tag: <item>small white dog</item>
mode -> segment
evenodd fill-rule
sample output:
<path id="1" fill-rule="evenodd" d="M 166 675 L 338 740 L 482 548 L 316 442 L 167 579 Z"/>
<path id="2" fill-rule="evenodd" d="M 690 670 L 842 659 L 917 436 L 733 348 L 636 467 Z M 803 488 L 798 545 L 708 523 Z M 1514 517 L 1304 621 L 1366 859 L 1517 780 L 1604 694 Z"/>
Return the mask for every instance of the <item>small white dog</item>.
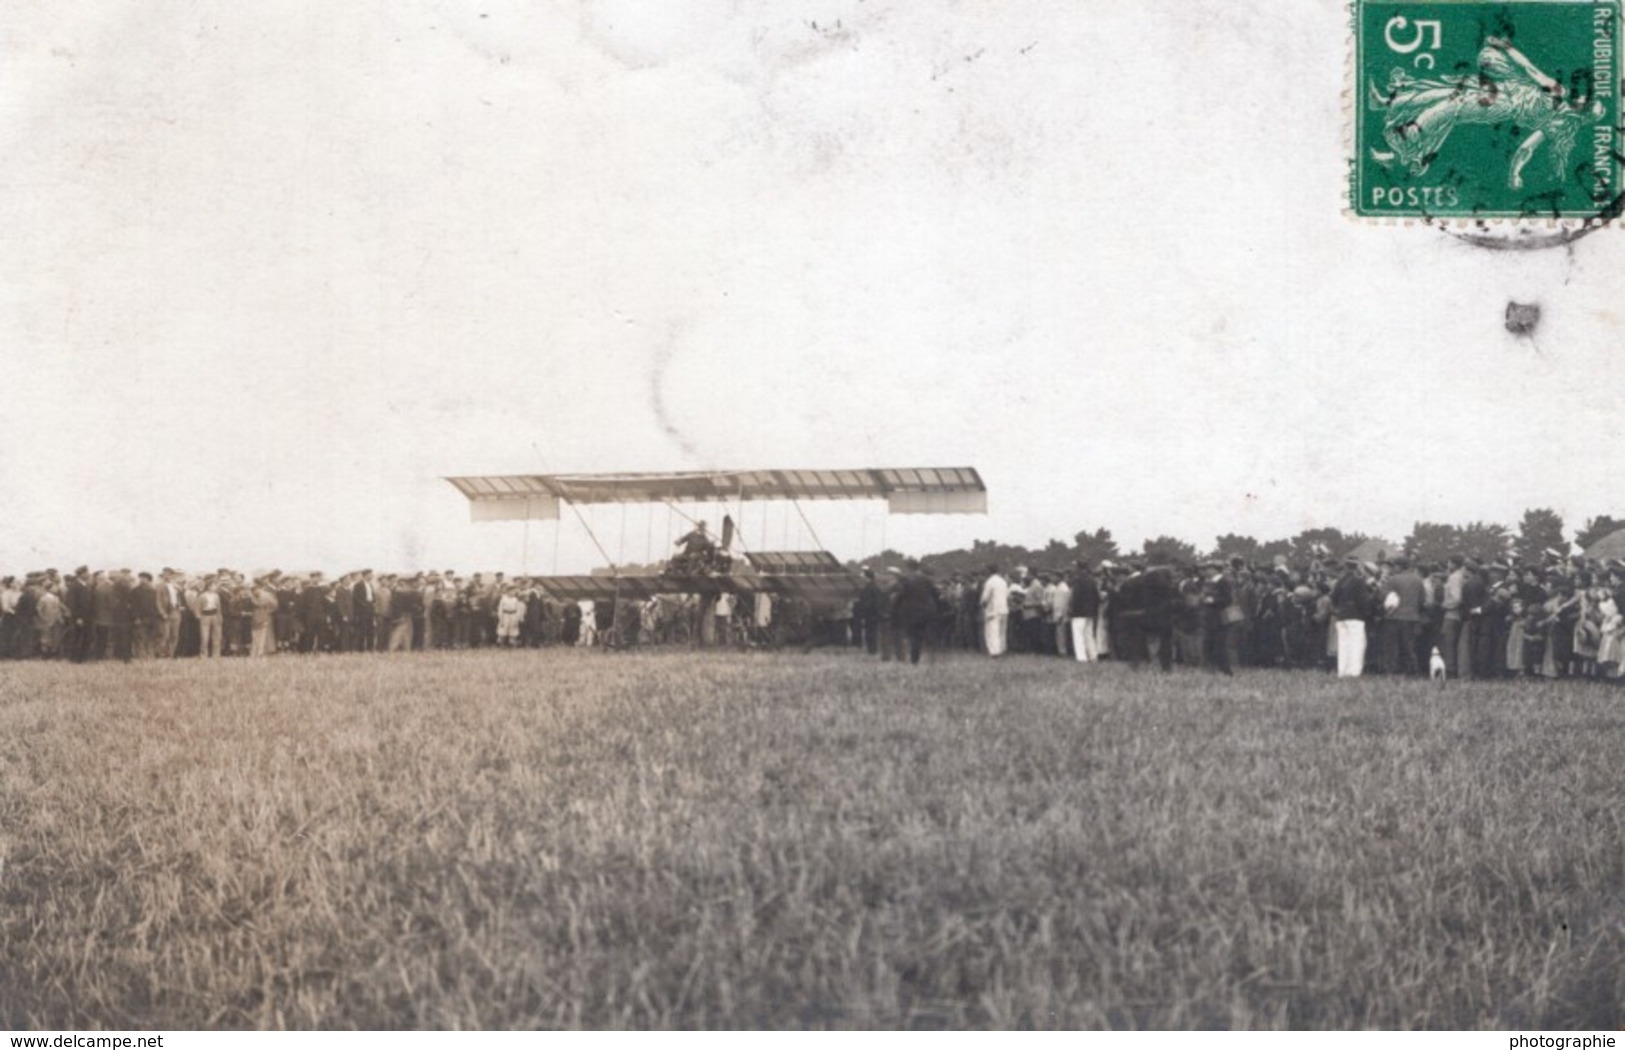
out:
<path id="1" fill-rule="evenodd" d="M 1439 648 L 1434 646 L 1431 652 L 1429 664 L 1430 679 L 1437 682 L 1442 686 L 1446 683 L 1447 675 L 1446 666 Z"/>

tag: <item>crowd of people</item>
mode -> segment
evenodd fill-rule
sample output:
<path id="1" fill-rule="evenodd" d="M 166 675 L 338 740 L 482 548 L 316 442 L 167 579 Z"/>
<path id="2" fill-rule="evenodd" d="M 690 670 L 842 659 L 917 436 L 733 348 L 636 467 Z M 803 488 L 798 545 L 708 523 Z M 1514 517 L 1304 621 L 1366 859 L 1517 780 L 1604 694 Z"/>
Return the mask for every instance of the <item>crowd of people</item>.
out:
<path id="1" fill-rule="evenodd" d="M 0 579 L 0 659 L 132 660 L 234 656 L 262 657 L 282 653 L 395 652 L 450 649 L 629 646 L 659 643 L 728 645 L 800 640 L 815 633 L 820 616 L 807 602 L 760 595 L 662 593 L 645 599 L 573 599 L 550 594 L 536 577 L 509 579 L 501 572 L 464 577 L 451 571 L 401 575 L 359 570 L 329 580 L 322 572 L 246 574 L 226 569 L 194 575 L 167 568 L 157 573 L 81 568 L 69 574 L 46 570 Z"/>
<path id="2" fill-rule="evenodd" d="M 1424 675 L 1439 667 L 1450 678 L 1592 678 L 1620 682 L 1625 665 L 1625 563 L 1549 556 L 1537 564 L 1492 562 L 1456 554 L 1441 564 L 1418 565 L 1402 553 L 1373 562 L 1318 560 L 1302 566 L 1250 564 L 1240 558 L 1180 565 L 1161 560 L 1090 566 L 1080 562 L 1064 573 L 992 566 L 976 576 L 955 575 L 938 586 L 937 643 L 999 656 L 1012 652 L 1063 656 L 1086 662 L 1102 659 L 1202 667 L 1227 675 L 1238 667 L 1322 669 L 1346 676 L 1369 674 Z M 871 652 L 899 653 L 897 638 L 915 615 L 900 608 L 910 570 L 893 587 L 871 574 L 854 610 L 854 633 Z"/>
<path id="3" fill-rule="evenodd" d="M 1315 560 L 1306 565 L 1253 565 L 1240 558 L 1181 565 L 1162 560 L 1075 565 L 1067 572 L 988 566 L 982 573 L 936 578 L 914 561 L 878 572 L 866 569 L 856 599 L 818 602 L 713 586 L 707 595 L 672 593 L 641 600 L 570 600 L 550 594 L 542 580 L 478 573 L 466 578 L 450 571 L 400 575 L 356 571 L 328 580 L 321 573 L 248 575 L 224 569 L 211 573 L 46 570 L 0 580 L 0 657 L 14 659 L 131 660 L 308 653 L 653 644 L 728 645 L 849 645 L 886 659 L 917 661 L 930 648 L 972 650 L 996 657 L 1014 653 L 1206 668 L 1225 675 L 1240 667 L 1335 670 L 1341 676 L 1427 674 L 1436 663 L 1449 678 L 1592 678 L 1625 683 L 1625 564 L 1556 556 L 1532 563 L 1482 563 L 1466 555 L 1423 566 L 1397 554 L 1374 562 Z"/>

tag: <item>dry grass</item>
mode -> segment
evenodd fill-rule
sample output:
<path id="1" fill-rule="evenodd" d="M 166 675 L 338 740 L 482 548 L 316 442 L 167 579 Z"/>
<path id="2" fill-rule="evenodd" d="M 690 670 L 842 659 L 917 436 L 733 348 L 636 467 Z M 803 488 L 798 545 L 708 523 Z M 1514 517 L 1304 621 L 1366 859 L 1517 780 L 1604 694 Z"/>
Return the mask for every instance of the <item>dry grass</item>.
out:
<path id="1" fill-rule="evenodd" d="M 946 660 L 913 669 L 848 656 L 561 652 L 69 667 L 7 664 L 0 675 L 0 1024 L 26 1028 L 727 1026 L 1616 1027 L 1625 1020 L 1625 693 L 1600 687 L 1423 685 L 1256 672 L 1228 681 L 1036 660 Z"/>

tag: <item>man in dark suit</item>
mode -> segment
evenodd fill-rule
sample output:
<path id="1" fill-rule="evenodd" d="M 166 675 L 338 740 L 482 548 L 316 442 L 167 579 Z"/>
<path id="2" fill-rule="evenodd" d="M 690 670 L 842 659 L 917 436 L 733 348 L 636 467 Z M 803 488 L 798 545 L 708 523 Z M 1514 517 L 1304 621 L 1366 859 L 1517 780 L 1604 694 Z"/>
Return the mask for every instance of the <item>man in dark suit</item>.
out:
<path id="1" fill-rule="evenodd" d="M 344 574 L 337 583 L 332 594 L 332 606 L 336 621 L 336 636 L 334 640 L 334 650 L 338 652 L 354 651 L 356 634 L 355 620 L 354 583 L 353 574 Z"/>
<path id="2" fill-rule="evenodd" d="M 301 625 L 299 651 L 303 653 L 315 652 L 325 647 L 328 624 L 327 600 L 321 572 L 314 572 L 299 593 L 299 614 Z"/>
<path id="3" fill-rule="evenodd" d="M 1093 662 L 1098 658 L 1097 645 L 1097 620 L 1101 605 L 1101 591 L 1098 583 L 1086 563 L 1079 559 L 1075 564 L 1070 581 L 1069 617 L 1074 658 L 1079 662 Z"/>
<path id="4" fill-rule="evenodd" d="M 82 662 L 89 657 L 94 638 L 94 607 L 88 566 L 82 566 L 64 580 L 64 602 L 67 621 L 67 633 L 64 650 L 73 662 Z"/>
<path id="5" fill-rule="evenodd" d="M 1470 557 L 1465 560 L 1465 571 L 1462 582 L 1461 618 L 1462 625 L 1458 638 L 1456 662 L 1457 672 L 1460 677 L 1479 677 L 1482 669 L 1475 666 L 1474 655 L 1478 645 L 1479 636 L 1484 624 L 1484 613 L 1490 594 L 1480 562 Z"/>
<path id="6" fill-rule="evenodd" d="M 1232 675 L 1231 654 L 1232 650 L 1231 633 L 1234 627 L 1226 611 L 1236 602 L 1231 578 L 1226 574 L 1222 562 L 1212 561 L 1201 567 L 1207 576 L 1202 597 L 1204 664 L 1208 669 L 1227 675 Z"/>
<path id="7" fill-rule="evenodd" d="M 107 658 L 112 654 L 115 619 L 115 591 L 113 582 L 107 571 L 97 571 L 92 586 L 92 610 L 90 624 L 92 635 L 90 643 L 89 658 L 98 660 Z"/>
<path id="8" fill-rule="evenodd" d="M 905 564 L 906 571 L 897 584 L 893 605 L 893 614 L 907 643 L 910 663 L 919 664 L 926 635 L 940 613 L 940 602 L 934 582 L 922 570 L 919 561 L 910 558 Z"/>
<path id="9" fill-rule="evenodd" d="M 1384 674 L 1419 675 L 1425 661 L 1419 660 L 1418 641 L 1423 618 L 1426 594 L 1422 577 L 1412 566 L 1408 555 L 1400 554 L 1390 558 L 1389 564 L 1393 570 L 1383 588 L 1383 606 L 1385 614 L 1381 622 L 1379 666 Z"/>
<path id="10" fill-rule="evenodd" d="M 136 583 L 130 569 L 122 569 L 113 583 L 113 638 L 114 656 L 125 662 L 129 662 L 134 654 L 135 610 L 133 595 Z"/>
<path id="11" fill-rule="evenodd" d="M 369 652 L 376 648 L 376 624 L 375 609 L 376 595 L 372 580 L 373 574 L 372 569 L 364 569 L 352 589 L 355 641 L 355 647 L 358 651 Z"/>
<path id="12" fill-rule="evenodd" d="M 411 650 L 413 637 L 414 620 L 420 610 L 421 600 L 420 579 L 415 578 L 410 580 L 397 580 L 391 594 L 388 649 L 392 652 Z"/>
<path id="13" fill-rule="evenodd" d="M 1141 597 L 1143 604 L 1143 621 L 1148 647 L 1154 647 L 1160 668 L 1164 671 L 1172 671 L 1174 621 L 1180 599 L 1176 579 L 1165 558 L 1153 554 L 1150 567 L 1144 571 L 1141 586 Z"/>
<path id="14" fill-rule="evenodd" d="M 855 602 L 852 621 L 854 645 L 864 647 L 871 656 L 877 654 L 879 646 L 879 626 L 881 615 L 882 594 L 872 568 L 864 568 L 863 573 L 865 582 Z"/>
<path id="15" fill-rule="evenodd" d="M 131 593 L 132 619 L 132 650 L 135 658 L 144 660 L 153 658 L 157 655 L 162 619 L 158 591 L 154 586 L 152 574 L 148 572 L 141 572 Z"/>

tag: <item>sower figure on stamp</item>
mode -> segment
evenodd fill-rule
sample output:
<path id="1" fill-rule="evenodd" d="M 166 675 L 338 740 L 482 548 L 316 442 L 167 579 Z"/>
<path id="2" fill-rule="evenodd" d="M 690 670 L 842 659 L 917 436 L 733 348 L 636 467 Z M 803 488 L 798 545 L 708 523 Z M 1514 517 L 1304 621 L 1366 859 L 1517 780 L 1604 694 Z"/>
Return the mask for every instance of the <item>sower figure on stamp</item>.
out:
<path id="1" fill-rule="evenodd" d="M 1551 166 L 1557 180 L 1565 176 L 1579 125 L 1586 117 L 1602 117 L 1604 110 L 1600 100 L 1587 106 L 1570 103 L 1565 87 L 1536 67 L 1522 52 L 1500 37 L 1489 36 L 1478 54 L 1478 73 L 1451 80 L 1414 78 L 1401 69 L 1394 69 L 1384 92 L 1370 84 L 1368 94 L 1370 108 L 1385 111 L 1383 137 L 1389 151 L 1372 150 L 1373 159 L 1386 166 L 1398 160 L 1414 175 L 1424 174 L 1457 125 L 1510 125 L 1528 132 L 1509 163 L 1508 184 L 1514 190 L 1523 188 L 1525 167 L 1542 145 L 1550 143 Z"/>

